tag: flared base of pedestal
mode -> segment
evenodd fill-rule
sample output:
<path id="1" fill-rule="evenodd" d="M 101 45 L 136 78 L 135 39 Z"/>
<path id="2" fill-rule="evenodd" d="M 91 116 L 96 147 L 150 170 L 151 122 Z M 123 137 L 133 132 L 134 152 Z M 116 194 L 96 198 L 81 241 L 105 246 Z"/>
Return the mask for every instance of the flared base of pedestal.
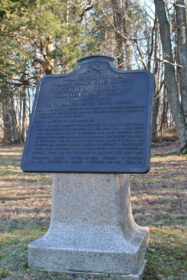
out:
<path id="1" fill-rule="evenodd" d="M 103 279 L 108 279 L 108 278 L 116 280 L 142 280 L 143 278 L 143 274 L 146 262 L 147 261 L 145 261 L 142 266 L 138 273 L 136 274 L 130 274 L 126 275 L 120 274 L 115 274 L 97 273 L 90 273 L 76 272 L 67 271 L 66 273 L 71 274 L 77 274 L 82 277 L 90 277 L 95 278 L 97 277 Z"/>
<path id="2" fill-rule="evenodd" d="M 104 275 L 111 274 L 118 275 L 124 279 L 141 279 L 140 276 L 142 273 L 144 265 L 144 257 L 147 244 L 148 232 L 147 228 L 137 228 L 129 241 L 125 239 L 121 227 L 111 226 L 98 226 L 88 225 L 80 226 L 61 224 L 57 224 L 52 226 L 44 237 L 31 243 L 28 248 L 29 266 L 49 271 L 87 273 L 87 274 Z"/>
<path id="3" fill-rule="evenodd" d="M 98 273 L 85 272 L 79 271 L 64 271 L 64 274 L 67 274 L 68 276 L 73 275 L 73 276 L 75 275 L 79 276 L 79 277 L 84 279 L 84 277 L 90 277 L 94 279 L 94 278 L 109 279 L 109 278 L 115 280 L 141 280 L 143 279 L 143 275 L 146 263 L 146 261 L 145 260 L 140 270 L 137 274 L 130 274 L 126 275 L 120 274 L 116 274 Z M 45 269 L 38 269 L 42 271 Z M 48 271 L 50 271 L 49 269 Z"/>

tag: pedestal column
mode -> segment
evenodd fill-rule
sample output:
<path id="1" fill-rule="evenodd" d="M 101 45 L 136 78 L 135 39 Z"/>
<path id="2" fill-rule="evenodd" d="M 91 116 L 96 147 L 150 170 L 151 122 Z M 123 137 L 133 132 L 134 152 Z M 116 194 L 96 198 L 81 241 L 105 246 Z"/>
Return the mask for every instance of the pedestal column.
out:
<path id="1" fill-rule="evenodd" d="M 148 239 L 148 228 L 138 226 L 134 221 L 131 208 L 129 188 L 129 179 L 128 175 L 100 174 L 55 174 L 53 178 L 52 191 L 52 206 L 50 228 L 44 237 L 31 243 L 28 248 L 29 258 L 29 264 L 31 267 L 54 271 L 105 275 L 110 274 L 116 278 L 118 276 L 124 279 L 132 280 L 141 279 L 144 263 L 144 257 Z"/>

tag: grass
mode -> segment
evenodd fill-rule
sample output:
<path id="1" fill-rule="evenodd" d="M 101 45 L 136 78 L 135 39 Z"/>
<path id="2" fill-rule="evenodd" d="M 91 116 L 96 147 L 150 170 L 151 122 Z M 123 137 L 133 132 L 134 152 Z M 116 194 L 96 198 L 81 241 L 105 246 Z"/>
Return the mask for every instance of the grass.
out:
<path id="1" fill-rule="evenodd" d="M 187 157 L 183 156 L 177 155 L 175 144 L 165 145 L 161 145 L 152 149 L 151 166 L 151 171 L 147 174 L 134 174 L 130 175 L 131 185 L 131 198 L 134 217 L 136 221 L 139 225 L 145 225 L 150 227 L 150 240 L 148 249 L 146 255 L 147 263 L 143 280 L 183 280 L 187 279 L 187 248 L 186 222 L 187 204 L 186 196 L 187 182 Z M 48 229 L 50 218 L 51 196 L 51 189 L 52 175 L 35 173 L 24 173 L 20 170 L 19 166 L 22 150 L 22 146 L 0 146 L 0 279 L 36 280 L 41 279 L 65 280 L 80 279 L 79 276 L 33 270 L 27 266 L 27 247 L 30 242 L 42 236 Z M 81 279 L 93 279 L 88 277 L 81 277 Z"/>

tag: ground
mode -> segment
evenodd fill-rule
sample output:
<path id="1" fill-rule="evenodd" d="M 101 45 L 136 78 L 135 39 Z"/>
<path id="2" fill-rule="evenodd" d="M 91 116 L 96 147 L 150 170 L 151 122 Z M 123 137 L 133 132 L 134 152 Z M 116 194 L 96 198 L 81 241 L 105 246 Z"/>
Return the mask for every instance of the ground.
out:
<path id="1" fill-rule="evenodd" d="M 185 215 L 187 214 L 187 156 L 177 155 L 177 142 L 166 142 L 162 143 L 158 143 L 152 148 L 151 167 L 150 172 L 146 174 L 136 174 L 130 175 L 131 187 L 131 198 L 134 217 L 138 224 L 149 226 L 150 230 L 150 237 L 149 246 L 146 255 L 147 263 L 144 275 L 143 280 L 183 280 L 187 279 L 187 220 Z M 50 220 L 51 192 L 52 174 L 27 173 L 23 173 L 19 167 L 22 150 L 23 146 L 8 146 L 0 145 L 0 279 L 39 280 L 50 280 L 93 279 L 72 275 L 66 275 L 62 273 L 43 272 L 35 270 L 29 268 L 27 262 L 27 245 L 32 241 L 42 236 L 47 231 Z"/>

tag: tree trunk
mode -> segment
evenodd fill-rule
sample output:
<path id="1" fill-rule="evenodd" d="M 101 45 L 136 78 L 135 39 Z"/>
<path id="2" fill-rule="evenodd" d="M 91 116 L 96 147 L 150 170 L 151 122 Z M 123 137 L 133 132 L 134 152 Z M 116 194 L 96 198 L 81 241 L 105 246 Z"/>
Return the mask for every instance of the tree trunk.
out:
<path id="1" fill-rule="evenodd" d="M 117 64 L 119 69 L 124 69 L 125 66 L 127 70 L 131 70 L 132 68 L 132 47 L 129 32 L 129 24 L 128 11 L 129 1 L 127 0 L 125 2 L 122 0 L 112 0 L 113 15 L 115 31 L 116 49 Z"/>
<path id="2" fill-rule="evenodd" d="M 11 108 L 10 112 L 11 118 L 11 126 L 12 142 L 15 143 L 22 143 L 21 134 L 17 124 L 17 118 L 14 105 L 14 97 L 12 93 L 10 97 L 11 98 L 10 103 L 11 101 Z"/>
<path id="3" fill-rule="evenodd" d="M 8 92 L 7 86 L 5 84 L 2 88 L 1 86 L 1 98 L 0 100 L 2 104 L 2 112 L 3 130 L 4 135 L 3 140 L 3 142 L 7 143 L 11 143 L 12 142 L 11 125 L 10 110 L 9 111 L 10 104 Z"/>
<path id="4" fill-rule="evenodd" d="M 99 46 L 100 44 L 100 53 L 105 55 L 114 57 L 115 55 L 115 34 L 113 29 L 109 28 L 105 27 L 107 28 L 102 28 L 102 33 L 101 31 Z M 109 43 L 110 41 L 110 45 Z"/>
<path id="5" fill-rule="evenodd" d="M 23 87 L 22 96 L 22 106 L 23 104 L 22 111 L 22 130 L 21 135 L 22 135 L 21 137 L 23 142 L 25 141 L 26 131 L 26 91 L 25 87 Z"/>
<path id="6" fill-rule="evenodd" d="M 176 20 L 176 41 L 177 47 L 176 45 L 177 57 L 177 62 L 178 66 L 177 68 L 179 83 L 179 88 L 181 99 L 181 103 L 184 117 L 185 121 L 186 129 L 187 131 L 187 33 L 186 18 L 186 14 L 184 0 L 177 0 L 175 4 Z M 187 134 L 186 137 L 187 139 Z"/>
<path id="7" fill-rule="evenodd" d="M 168 127 L 168 116 L 167 118 L 168 112 L 168 98 L 167 98 L 168 96 L 166 88 L 164 89 L 163 100 L 162 107 L 162 111 L 160 119 L 160 125 L 159 130 L 162 136 L 164 133 L 164 131 L 165 133 Z"/>
<path id="8" fill-rule="evenodd" d="M 153 102 L 152 121 L 152 137 L 153 139 L 157 138 L 158 134 L 158 130 L 157 119 L 159 110 L 160 102 L 160 92 L 162 87 L 161 85 L 160 72 L 159 63 L 157 59 L 158 56 L 159 58 L 159 52 L 158 45 L 159 47 L 158 32 L 158 24 L 156 18 L 155 20 L 155 26 L 154 30 L 152 30 L 152 43 L 154 43 L 154 64 L 153 68 L 154 82 L 154 93 Z M 151 62 L 150 64 L 151 57 L 152 56 L 148 55 L 149 58 L 148 63 L 148 70 L 150 70 Z M 155 36 L 153 36 L 154 33 Z"/>
<path id="9" fill-rule="evenodd" d="M 184 118 L 179 101 L 178 94 L 177 82 L 176 78 L 173 58 L 172 53 L 171 43 L 170 32 L 169 24 L 166 16 L 165 5 L 164 1 L 162 0 L 154 0 L 155 3 L 156 13 L 158 17 L 159 21 L 161 39 L 163 51 L 163 55 L 165 67 L 165 80 L 167 89 L 169 104 L 170 102 L 171 111 L 175 122 L 180 143 L 180 149 L 181 153 L 186 153 L 187 151 L 187 147 L 186 130 Z"/>
<path id="10" fill-rule="evenodd" d="M 9 111 L 9 106 L 4 101 L 2 104 L 2 108 L 3 124 L 3 134 L 4 132 L 3 142 L 8 143 L 12 143 L 11 132 L 11 123 Z"/>
<path id="11" fill-rule="evenodd" d="M 123 8 L 123 12 L 122 16 L 123 20 L 123 31 L 124 37 L 125 51 L 125 55 L 126 69 L 128 70 L 132 70 L 132 47 L 130 38 L 129 33 L 129 21 L 128 14 L 129 2 L 130 1 L 126 0 Z"/>
<path id="12" fill-rule="evenodd" d="M 159 107 L 159 94 L 155 92 L 153 100 L 153 105 L 152 120 L 152 138 L 155 139 L 156 139 L 158 135 L 157 134 L 157 119 Z"/>
<path id="13" fill-rule="evenodd" d="M 123 22 L 122 15 L 122 1 L 120 0 L 112 0 L 113 15 L 115 31 L 116 50 L 116 54 L 115 55 L 117 63 L 117 67 L 120 69 L 124 69 L 124 55 L 123 44 L 123 40 L 121 35 L 123 31 L 122 30 L 122 20 Z"/>
<path id="14" fill-rule="evenodd" d="M 1 95 L 2 109 L 3 125 L 3 129 L 4 135 L 3 142 L 10 144 L 15 143 L 22 143 L 19 130 L 17 126 L 17 119 L 15 110 L 14 105 L 14 98 L 13 93 L 11 89 L 7 87 L 3 87 L 5 88 L 1 88 Z"/>

